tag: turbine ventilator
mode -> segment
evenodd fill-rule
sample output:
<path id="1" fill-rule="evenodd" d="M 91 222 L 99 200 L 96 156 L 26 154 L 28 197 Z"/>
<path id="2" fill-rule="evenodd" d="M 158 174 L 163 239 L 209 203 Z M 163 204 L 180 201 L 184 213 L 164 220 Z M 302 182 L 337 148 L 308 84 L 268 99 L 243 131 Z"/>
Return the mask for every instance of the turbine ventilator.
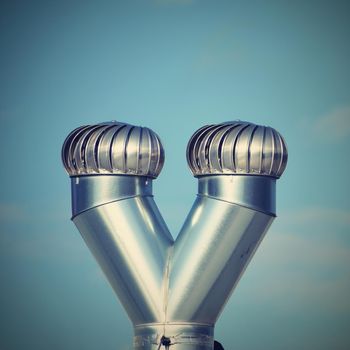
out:
<path id="1" fill-rule="evenodd" d="M 272 128 L 239 121 L 205 126 L 194 133 L 187 146 L 187 160 L 192 173 L 198 180 L 198 194 L 191 210 L 175 242 L 155 203 L 152 193 L 152 181 L 160 174 L 164 161 L 164 151 L 159 137 L 150 129 L 117 122 L 105 123 L 80 127 L 69 134 L 63 145 L 62 154 L 63 163 L 71 179 L 72 201 L 72 219 L 99 264 L 124 307 L 134 327 L 134 350 L 145 350 L 170 349 L 177 350 L 209 350 L 214 348 L 213 332 L 215 323 L 225 304 L 275 216 L 275 191 L 276 181 L 282 174 L 287 164 L 287 148 L 282 136 Z"/>

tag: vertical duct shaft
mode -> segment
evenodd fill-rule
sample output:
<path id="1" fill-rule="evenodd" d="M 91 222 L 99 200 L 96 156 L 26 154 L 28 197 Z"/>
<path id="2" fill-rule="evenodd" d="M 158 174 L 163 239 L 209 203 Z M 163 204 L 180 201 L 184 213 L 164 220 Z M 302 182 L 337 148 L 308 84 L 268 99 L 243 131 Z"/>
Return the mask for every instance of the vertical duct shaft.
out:
<path id="1" fill-rule="evenodd" d="M 87 176 L 72 178 L 73 220 L 86 243 L 101 267 L 128 314 L 133 324 L 140 324 L 164 321 L 163 301 L 164 289 L 163 276 L 166 268 L 168 253 L 173 241 L 165 223 L 161 216 L 152 196 L 152 180 L 143 177 L 106 175 L 104 176 Z"/>
<path id="2" fill-rule="evenodd" d="M 214 325 L 224 305 L 238 281 L 271 223 L 274 217 L 275 198 L 274 193 L 275 179 L 252 176 L 240 176 L 207 176 L 199 178 L 199 187 L 198 196 L 186 220 L 176 241 L 171 266 L 170 287 L 168 313 L 167 317 L 175 321 L 199 322 Z"/>

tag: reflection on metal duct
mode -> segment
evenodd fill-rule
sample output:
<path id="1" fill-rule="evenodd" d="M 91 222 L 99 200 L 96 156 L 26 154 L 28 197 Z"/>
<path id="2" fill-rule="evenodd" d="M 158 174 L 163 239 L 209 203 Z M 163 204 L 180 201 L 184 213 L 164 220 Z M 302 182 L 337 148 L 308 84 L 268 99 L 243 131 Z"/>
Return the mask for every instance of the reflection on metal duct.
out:
<path id="1" fill-rule="evenodd" d="M 114 122 L 82 127 L 75 130 L 67 137 L 62 150 L 63 163 L 71 179 L 73 220 L 86 243 L 96 258 L 123 305 L 134 326 L 134 350 L 152 350 L 163 349 L 186 350 L 213 349 L 214 326 L 225 304 L 275 216 L 275 193 L 276 179 L 282 175 L 287 163 L 287 149 L 282 136 L 272 128 L 237 121 L 202 127 L 190 139 L 187 149 L 187 158 L 191 171 L 198 179 L 198 195 L 175 243 L 154 201 L 152 193 L 152 180 L 158 176 L 164 163 L 164 153 L 159 137 L 150 129 Z"/>

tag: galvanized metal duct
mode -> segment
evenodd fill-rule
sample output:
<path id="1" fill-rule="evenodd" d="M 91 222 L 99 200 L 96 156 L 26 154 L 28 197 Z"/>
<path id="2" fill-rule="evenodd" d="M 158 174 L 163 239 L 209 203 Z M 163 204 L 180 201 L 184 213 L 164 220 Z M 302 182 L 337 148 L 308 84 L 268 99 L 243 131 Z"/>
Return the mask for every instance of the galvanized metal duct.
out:
<path id="1" fill-rule="evenodd" d="M 273 129 L 244 122 L 231 122 L 203 127 L 194 134 L 188 144 L 187 157 L 191 171 L 198 179 L 198 195 L 175 243 L 153 199 L 152 190 L 152 180 L 158 176 L 164 163 L 164 153 L 159 137 L 149 129 L 113 122 L 78 128 L 67 137 L 62 150 L 63 164 L 71 177 L 73 220 L 107 277 L 134 325 L 134 350 L 152 350 L 170 347 L 175 350 L 186 350 L 213 349 L 214 325 L 221 311 L 275 216 L 275 190 L 276 178 L 280 177 L 287 163 L 287 152 L 285 142 L 279 133 Z"/>

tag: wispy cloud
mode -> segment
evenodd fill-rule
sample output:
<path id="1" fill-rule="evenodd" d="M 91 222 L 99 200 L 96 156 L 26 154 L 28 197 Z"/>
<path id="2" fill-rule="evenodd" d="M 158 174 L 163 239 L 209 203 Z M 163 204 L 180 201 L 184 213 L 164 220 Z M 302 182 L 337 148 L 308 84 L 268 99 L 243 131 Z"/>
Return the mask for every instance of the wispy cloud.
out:
<path id="1" fill-rule="evenodd" d="M 231 69 L 241 63 L 244 55 L 244 49 L 239 43 L 236 36 L 228 25 L 224 25 L 217 29 L 207 36 L 205 41 L 201 44 L 197 56 L 194 60 L 193 64 L 193 68 L 198 71 L 206 71 L 209 69 Z"/>
<path id="2" fill-rule="evenodd" d="M 5 258 L 15 259 L 19 261 L 24 261 L 28 262 L 39 261 L 44 263 L 55 262 L 71 263 L 75 262 L 79 263 L 87 257 L 87 253 L 86 248 L 80 237 L 69 232 L 61 232 L 60 229 L 53 228 L 49 231 L 43 232 L 34 232 L 30 229 L 24 232 L 10 232 L 6 230 L 0 234 L 0 255 Z"/>
<path id="3" fill-rule="evenodd" d="M 36 201 L 35 205 L 34 203 L 14 202 L 0 202 L 0 223 L 11 223 L 15 225 L 17 223 L 25 221 L 29 223 L 34 223 L 39 221 L 42 223 L 49 223 L 67 221 L 71 215 L 70 209 L 65 200 L 55 200 L 48 203 L 44 201 Z"/>
<path id="4" fill-rule="evenodd" d="M 194 3 L 195 3 L 196 0 L 154 0 L 154 3 L 158 5 L 190 5 Z"/>
<path id="5" fill-rule="evenodd" d="M 332 241 L 303 236 L 298 233 L 275 233 L 268 236 L 254 259 L 255 271 L 254 275 L 260 274 L 264 276 L 264 282 L 259 286 L 258 299 L 265 302 L 269 301 L 280 304 L 279 300 L 294 300 L 310 307 L 320 308 L 325 311 L 340 312 L 350 312 L 350 301 L 348 297 L 350 290 L 350 246 L 344 246 L 340 240 L 334 239 Z"/>
<path id="6" fill-rule="evenodd" d="M 350 137 L 350 106 L 344 106 L 342 107 L 335 108 L 325 115 L 320 117 L 321 118 L 316 119 L 314 126 L 314 132 L 316 136 L 323 139 L 327 141 L 335 141 L 344 139 Z"/>
<path id="7" fill-rule="evenodd" d="M 248 286 L 254 283 L 254 287 L 244 289 L 244 295 L 249 299 L 249 303 L 272 303 L 288 312 L 296 305 L 304 309 L 320 310 L 327 313 L 350 313 L 350 300 L 348 296 L 350 292 L 350 236 L 338 233 L 348 231 L 350 220 L 350 213 L 344 209 L 308 207 L 280 216 L 278 225 L 273 225 L 263 241 L 247 271 L 247 276 L 243 279 Z M 260 288 L 255 288 L 258 282 Z"/>
<path id="8" fill-rule="evenodd" d="M 296 210 L 290 210 L 286 212 L 280 214 L 281 219 L 289 226 L 298 226 L 306 224 L 316 224 L 316 223 L 332 225 L 350 225 L 350 211 L 345 209 L 337 208 L 315 206 L 306 207 L 300 208 Z"/>
<path id="9" fill-rule="evenodd" d="M 24 220 L 28 218 L 28 214 L 26 212 L 22 207 L 17 204 L 11 203 L 0 203 L 0 222 L 9 221 L 20 221 Z"/>

